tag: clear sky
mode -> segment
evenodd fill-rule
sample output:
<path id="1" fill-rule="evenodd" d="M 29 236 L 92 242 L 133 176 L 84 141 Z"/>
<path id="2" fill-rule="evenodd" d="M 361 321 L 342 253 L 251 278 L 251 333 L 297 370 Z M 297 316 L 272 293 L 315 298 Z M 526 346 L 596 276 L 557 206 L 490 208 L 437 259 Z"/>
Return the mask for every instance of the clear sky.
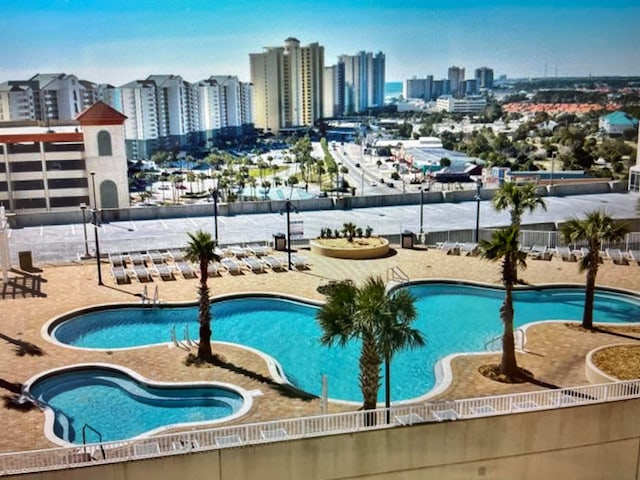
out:
<path id="1" fill-rule="evenodd" d="M 191 83 L 213 75 L 231 74 L 249 81 L 249 53 L 261 52 L 263 46 L 280 46 L 287 37 L 294 36 L 304 44 L 318 42 L 325 47 L 325 65 L 334 64 L 339 54 L 353 54 L 362 50 L 386 53 L 388 81 L 401 81 L 414 76 L 434 75 L 436 79 L 446 77 L 448 66 L 455 65 L 465 67 L 469 78 L 478 66 L 491 66 L 497 75 L 506 74 L 510 77 L 538 76 L 571 75 L 640 75 L 640 0 L 566 0 L 562 1 L 452 0 L 345 0 L 337 1 L 315 0 L 100 0 L 2 0 L 0 12 L 0 81 L 28 78 L 36 73 L 65 72 L 95 82 L 118 85 L 153 74 L 178 74 Z"/>

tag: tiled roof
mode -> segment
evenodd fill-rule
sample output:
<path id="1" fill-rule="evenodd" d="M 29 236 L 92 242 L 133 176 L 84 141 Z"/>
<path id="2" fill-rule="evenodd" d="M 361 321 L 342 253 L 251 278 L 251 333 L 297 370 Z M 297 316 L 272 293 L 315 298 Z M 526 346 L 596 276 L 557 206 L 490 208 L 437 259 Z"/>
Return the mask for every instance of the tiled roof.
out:
<path id="1" fill-rule="evenodd" d="M 625 125 L 634 126 L 638 124 L 638 120 L 633 117 L 622 111 L 615 111 L 604 117 L 609 124 L 620 125 Z"/>
<path id="2" fill-rule="evenodd" d="M 100 101 L 92 105 L 76 116 L 76 120 L 82 125 L 122 125 L 127 118 L 126 116 L 105 103 Z"/>

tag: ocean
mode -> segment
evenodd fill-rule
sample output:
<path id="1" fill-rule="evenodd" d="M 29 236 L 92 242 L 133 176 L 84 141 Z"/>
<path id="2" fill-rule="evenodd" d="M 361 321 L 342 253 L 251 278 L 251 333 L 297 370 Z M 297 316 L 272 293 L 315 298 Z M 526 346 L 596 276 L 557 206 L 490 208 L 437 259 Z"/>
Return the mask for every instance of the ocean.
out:
<path id="1" fill-rule="evenodd" d="M 401 96 L 403 93 L 403 82 L 386 82 L 385 84 L 384 93 L 385 99 L 395 97 Z"/>

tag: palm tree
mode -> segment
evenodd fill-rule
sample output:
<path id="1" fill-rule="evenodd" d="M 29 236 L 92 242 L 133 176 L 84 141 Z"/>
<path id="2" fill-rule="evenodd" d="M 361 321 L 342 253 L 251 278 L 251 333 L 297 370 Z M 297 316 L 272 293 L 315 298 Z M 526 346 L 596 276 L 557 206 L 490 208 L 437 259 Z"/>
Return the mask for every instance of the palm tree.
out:
<path id="1" fill-rule="evenodd" d="M 515 273 L 518 267 L 526 268 L 526 253 L 520 251 L 518 242 L 519 230 L 517 226 L 511 225 L 506 228 L 494 231 L 491 240 L 481 240 L 480 245 L 480 254 L 483 258 L 493 261 L 502 260 L 502 282 L 505 288 L 505 297 L 500 310 L 500 316 L 503 323 L 502 351 L 502 358 L 500 368 L 501 373 L 507 376 L 516 376 L 519 372 L 516 359 L 513 329 L 514 312 L 513 301 L 513 288 L 516 281 Z"/>
<path id="2" fill-rule="evenodd" d="M 566 243 L 576 243 L 582 241 L 586 241 L 588 245 L 588 253 L 582 257 L 579 266 L 580 272 L 587 271 L 586 278 L 585 300 L 582 327 L 588 329 L 593 329 L 593 309 L 595 293 L 595 286 L 599 265 L 601 260 L 600 253 L 603 241 L 617 241 L 623 239 L 628 232 L 627 228 L 623 223 L 615 221 L 611 216 L 600 210 L 587 212 L 585 219 L 572 218 L 561 226 L 561 232 Z"/>
<path id="3" fill-rule="evenodd" d="M 536 190 L 536 185 L 532 183 L 528 183 L 522 186 L 519 186 L 512 182 L 504 182 L 497 191 L 492 201 L 494 209 L 498 212 L 509 209 L 511 217 L 511 225 L 520 227 L 522 216 L 526 211 L 532 212 L 539 207 L 546 211 L 546 204 L 543 198 L 537 195 Z"/>
<path id="4" fill-rule="evenodd" d="M 348 222 L 343 224 L 343 227 L 342 232 L 345 237 L 347 237 L 348 242 L 353 242 L 353 238 L 356 232 L 356 226 L 353 222 Z"/>
<path id="5" fill-rule="evenodd" d="M 386 365 L 386 403 L 390 404 L 390 381 L 389 366 L 393 354 L 402 348 L 423 345 L 424 339 L 419 331 L 409 326 L 416 317 L 414 299 L 408 291 L 402 291 L 394 293 L 387 292 L 383 281 L 380 276 L 367 278 L 363 286 L 357 287 L 350 281 L 343 281 L 331 286 L 327 293 L 327 301 L 318 312 L 317 319 L 324 333 L 321 338 L 321 343 L 330 346 L 336 343 L 343 346 L 350 340 L 359 339 L 362 343 L 359 365 L 360 369 L 359 381 L 363 399 L 363 409 L 372 411 L 376 408 L 380 379 L 380 367 L 384 358 Z M 367 417 L 367 421 L 373 421 L 372 417 Z"/>
<path id="6" fill-rule="evenodd" d="M 403 289 L 392 292 L 387 291 L 385 284 L 380 276 L 375 277 L 369 276 L 359 291 L 358 304 L 361 314 L 372 318 L 376 331 L 376 341 L 380 355 L 384 359 L 385 369 L 385 406 L 387 410 L 387 423 L 389 419 L 389 409 L 391 401 L 391 383 L 390 366 L 392 358 L 396 352 L 403 349 L 424 346 L 425 341 L 421 332 L 411 326 L 417 316 L 415 305 L 415 298 L 410 291 Z"/>
<path id="7" fill-rule="evenodd" d="M 210 297 L 207 283 L 208 275 L 208 266 L 211 261 L 220 261 L 219 257 L 215 252 L 216 244 L 210 233 L 199 230 L 194 233 L 188 232 L 190 240 L 187 248 L 185 257 L 190 261 L 199 264 L 200 274 L 200 280 L 198 289 L 199 297 L 199 335 L 198 358 L 205 360 L 211 360 L 212 354 L 210 342 L 212 333 L 211 328 Z"/>

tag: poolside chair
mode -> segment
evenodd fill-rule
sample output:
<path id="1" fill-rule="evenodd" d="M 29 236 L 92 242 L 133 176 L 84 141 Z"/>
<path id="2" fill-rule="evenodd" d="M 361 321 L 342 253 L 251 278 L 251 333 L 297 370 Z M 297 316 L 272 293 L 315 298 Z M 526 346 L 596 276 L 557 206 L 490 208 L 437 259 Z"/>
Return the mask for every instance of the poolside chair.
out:
<path id="1" fill-rule="evenodd" d="M 614 264 L 619 265 L 628 265 L 628 261 L 627 259 L 621 251 L 620 249 L 607 248 L 606 251 L 607 256 L 612 260 Z"/>
<path id="2" fill-rule="evenodd" d="M 243 258 L 247 256 L 250 252 L 246 249 L 239 246 L 229 246 L 226 250 L 233 256 L 237 258 Z"/>
<path id="3" fill-rule="evenodd" d="M 403 415 L 398 415 L 394 416 L 395 422 L 402 426 L 411 425 L 424 422 L 423 417 L 416 413 L 410 413 Z"/>
<path id="4" fill-rule="evenodd" d="M 310 265 L 306 258 L 298 255 L 296 254 L 291 254 L 291 262 L 294 267 L 301 270 L 306 269 L 308 269 Z"/>
<path id="5" fill-rule="evenodd" d="M 264 264 L 257 259 L 257 258 L 248 256 L 250 257 L 245 257 L 243 260 L 244 264 L 253 272 L 256 273 L 260 272 L 264 272 Z"/>
<path id="6" fill-rule="evenodd" d="M 221 259 L 221 263 L 222 265 L 229 273 L 234 274 L 241 274 L 242 270 L 241 265 L 235 262 L 232 258 L 226 257 Z"/>
<path id="7" fill-rule="evenodd" d="M 130 283 L 130 279 L 124 267 L 120 265 L 121 266 L 112 266 L 111 271 L 115 281 L 118 284 L 123 284 Z"/>
<path id="8" fill-rule="evenodd" d="M 127 256 L 129 260 L 132 265 L 145 265 L 145 260 L 143 256 L 140 252 L 130 252 Z"/>
<path id="9" fill-rule="evenodd" d="M 628 259 L 632 261 L 632 262 L 636 262 L 639 266 L 640 264 L 640 250 L 629 250 L 627 253 Z"/>
<path id="10" fill-rule="evenodd" d="M 183 251 L 179 249 L 172 249 L 168 252 L 170 257 L 175 263 L 185 260 L 185 256 L 184 251 Z"/>
<path id="11" fill-rule="evenodd" d="M 176 267 L 181 274 L 183 278 L 187 279 L 196 278 L 197 274 L 190 264 L 183 260 L 175 262 Z"/>
<path id="12" fill-rule="evenodd" d="M 441 246 L 439 248 L 444 251 L 445 251 L 447 255 L 458 255 L 460 254 L 460 250 L 458 246 L 457 242 L 443 242 Z"/>
<path id="13" fill-rule="evenodd" d="M 533 245 L 528 253 L 532 259 L 539 260 L 551 260 L 552 254 L 548 250 L 546 246 L 540 245 Z"/>
<path id="14" fill-rule="evenodd" d="M 121 254 L 117 253 L 110 253 L 108 259 L 109 257 L 109 262 L 112 268 L 115 267 L 124 267 L 125 262 L 124 259 Z"/>
<path id="15" fill-rule="evenodd" d="M 279 427 L 280 428 L 261 429 L 260 432 L 262 439 L 269 440 L 273 440 L 284 439 L 288 437 L 288 433 L 285 428 Z"/>
<path id="16" fill-rule="evenodd" d="M 147 252 L 147 256 L 152 264 L 157 264 L 164 263 L 165 259 L 165 258 L 161 252 L 157 250 L 152 250 Z"/>
<path id="17" fill-rule="evenodd" d="M 216 262 L 213 262 L 213 261 L 208 264 L 207 269 L 207 276 L 210 277 L 215 277 L 220 275 L 220 270 L 219 272 L 220 264 Z"/>
<path id="18" fill-rule="evenodd" d="M 569 247 L 564 246 L 564 247 L 557 246 L 556 249 L 556 253 L 563 261 L 572 262 L 576 261 L 576 257 Z"/>
<path id="19" fill-rule="evenodd" d="M 152 268 L 161 279 L 165 281 L 168 280 L 175 280 L 174 274 L 167 264 L 161 262 L 159 263 L 154 263 Z"/>
<path id="20" fill-rule="evenodd" d="M 265 256 L 269 254 L 269 248 L 268 246 L 256 245 L 251 245 L 246 248 L 251 252 L 251 253 L 257 257 L 261 257 Z"/>
<path id="21" fill-rule="evenodd" d="M 270 255 L 266 255 L 266 256 L 261 257 L 261 259 L 271 270 L 278 271 L 283 271 L 285 268 L 285 264 L 275 257 Z"/>
<path id="22" fill-rule="evenodd" d="M 133 272 L 136 279 L 141 282 L 148 282 L 152 281 L 151 275 L 145 265 L 141 264 L 134 263 L 131 268 Z"/>
<path id="23" fill-rule="evenodd" d="M 475 256 L 478 252 L 478 243 L 474 242 L 464 242 L 466 243 L 459 244 L 458 243 L 460 252 L 465 252 L 465 255 L 470 256 Z"/>

